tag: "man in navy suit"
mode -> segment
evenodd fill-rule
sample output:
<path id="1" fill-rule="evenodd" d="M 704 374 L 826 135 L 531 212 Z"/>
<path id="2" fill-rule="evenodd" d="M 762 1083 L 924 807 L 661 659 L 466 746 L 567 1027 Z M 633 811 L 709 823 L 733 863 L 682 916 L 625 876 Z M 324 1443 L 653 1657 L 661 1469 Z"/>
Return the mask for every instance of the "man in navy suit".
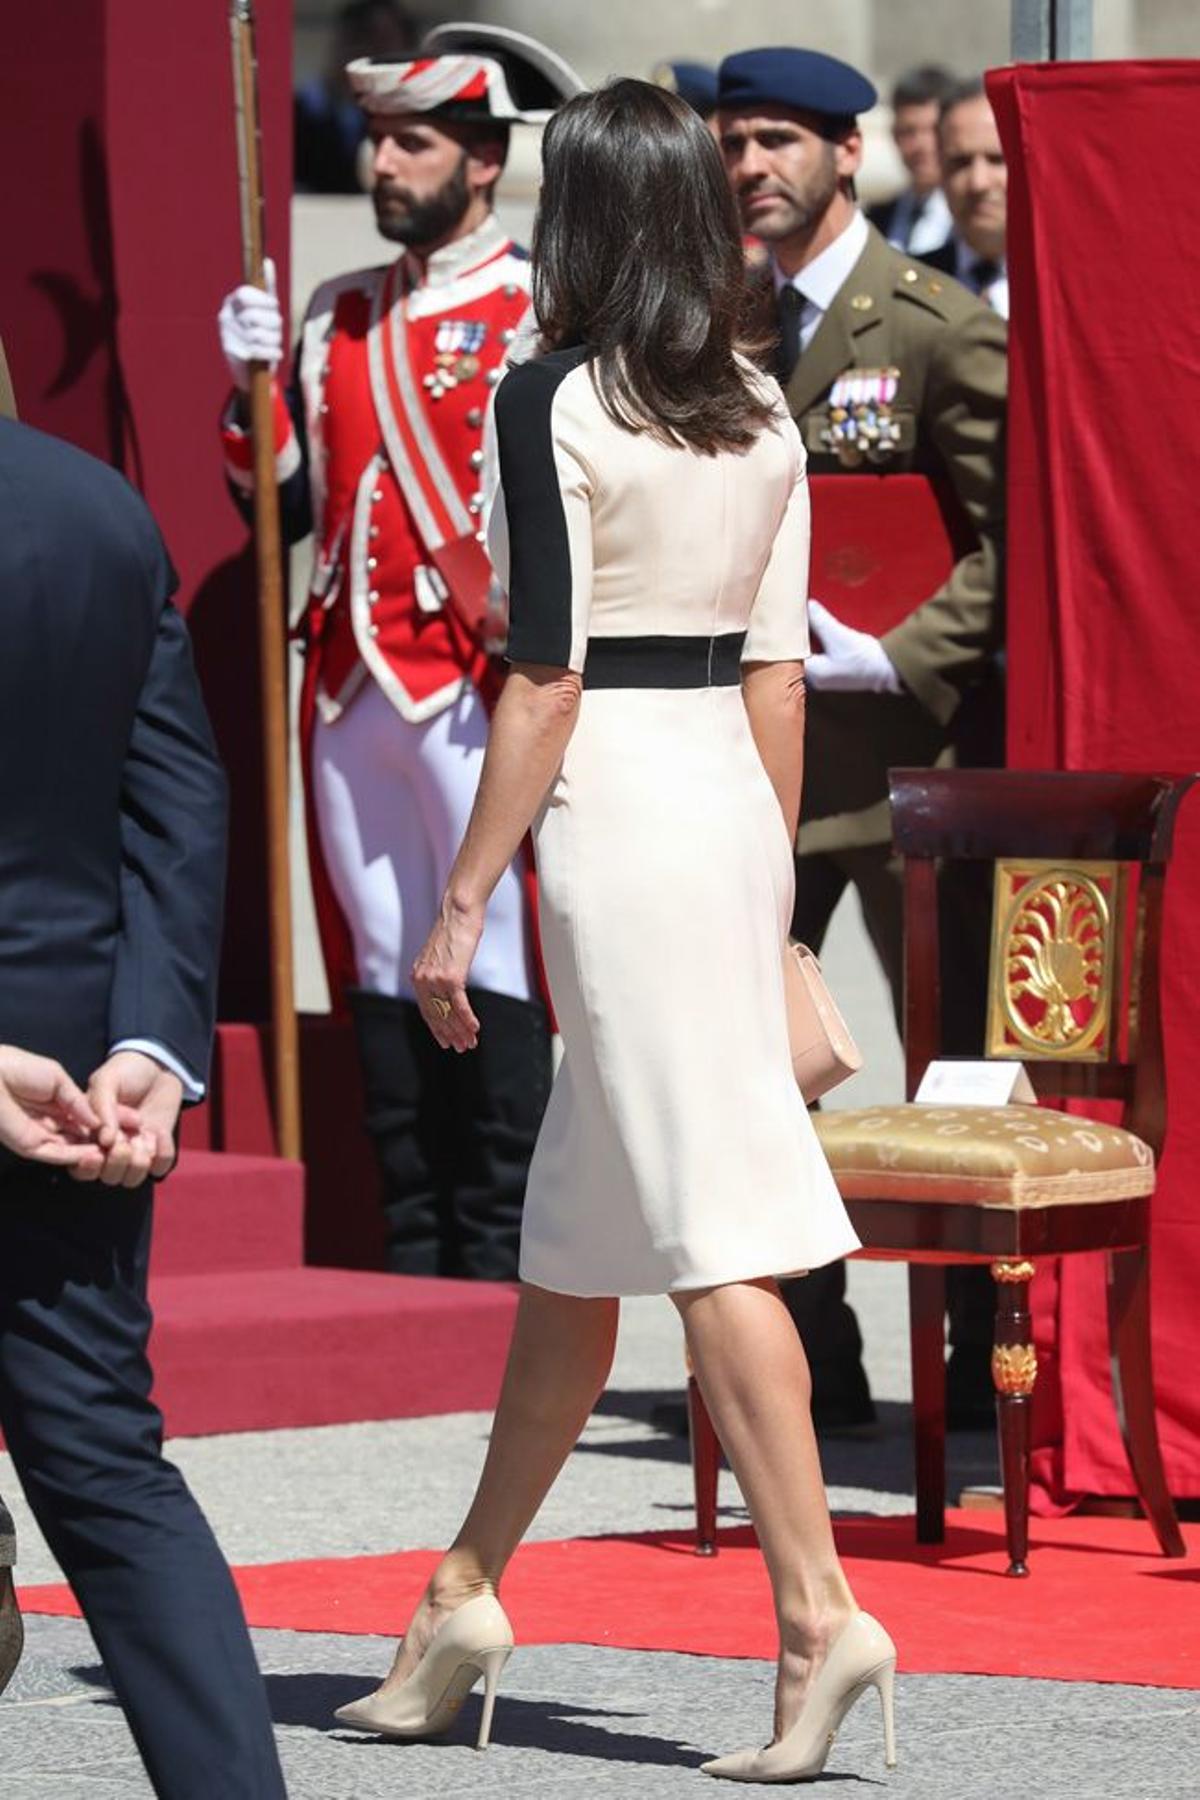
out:
<path id="1" fill-rule="evenodd" d="M 955 84 L 943 97 L 937 126 L 942 185 L 953 222 L 953 232 L 939 249 L 923 254 L 923 260 L 934 268 L 953 275 L 1005 320 L 1009 313 L 1009 286 L 1006 256 L 1007 166 L 996 123 L 982 80 L 975 78 Z"/>
<path id="2" fill-rule="evenodd" d="M 192 665 L 187 628 L 169 601 L 176 577 L 146 506 L 113 469 L 54 439 L 0 418 L 0 570 L 4 639 L 0 668 L 0 1233 L 0 1422 L 31 1509 L 81 1604 L 158 1796 L 179 1800 L 276 1800 L 285 1793 L 260 1674 L 228 1568 L 180 1473 L 161 1456 L 162 1419 L 150 1400 L 147 1285 L 154 1177 L 170 1168 L 181 1099 L 201 1097 L 209 1060 L 224 880 L 226 787 Z M 69 1087 L 39 1105 L 21 1086 L 40 1057 L 67 1073 Z"/>

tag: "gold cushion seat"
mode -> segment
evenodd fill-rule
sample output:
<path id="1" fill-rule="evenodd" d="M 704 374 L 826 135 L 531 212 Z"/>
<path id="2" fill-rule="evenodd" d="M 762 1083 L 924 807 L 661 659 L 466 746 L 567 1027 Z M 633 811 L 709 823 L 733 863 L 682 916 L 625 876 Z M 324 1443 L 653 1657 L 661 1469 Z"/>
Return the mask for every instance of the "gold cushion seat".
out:
<path id="1" fill-rule="evenodd" d="M 1130 1131 L 1038 1106 L 936 1106 L 911 1104 L 818 1112 L 811 1116 L 843 1198 L 952 1202 L 1007 1209 L 1118 1201 L 1152 1193 L 1155 1181 L 1154 1153 Z"/>

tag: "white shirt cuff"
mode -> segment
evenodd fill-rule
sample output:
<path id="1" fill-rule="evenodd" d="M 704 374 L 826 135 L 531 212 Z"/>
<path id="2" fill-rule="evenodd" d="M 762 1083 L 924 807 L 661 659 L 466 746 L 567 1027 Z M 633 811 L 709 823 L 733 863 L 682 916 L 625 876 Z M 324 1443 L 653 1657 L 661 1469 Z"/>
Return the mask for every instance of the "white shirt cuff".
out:
<path id="1" fill-rule="evenodd" d="M 109 1053 L 110 1057 L 120 1051 L 136 1051 L 148 1056 L 181 1081 L 184 1091 L 184 1099 L 193 1104 L 199 1104 L 205 1098 L 206 1086 L 177 1057 L 156 1040 L 137 1038 L 127 1038 L 113 1045 Z"/>

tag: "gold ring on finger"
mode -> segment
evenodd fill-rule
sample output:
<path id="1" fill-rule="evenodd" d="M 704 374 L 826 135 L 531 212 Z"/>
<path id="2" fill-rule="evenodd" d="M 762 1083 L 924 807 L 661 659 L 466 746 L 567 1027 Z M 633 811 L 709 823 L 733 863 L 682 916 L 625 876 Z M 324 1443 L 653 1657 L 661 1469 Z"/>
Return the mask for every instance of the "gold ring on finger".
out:
<path id="1" fill-rule="evenodd" d="M 431 996 L 431 1004 L 441 1019 L 446 1020 L 451 1016 L 452 1008 L 451 1003 L 442 996 Z"/>

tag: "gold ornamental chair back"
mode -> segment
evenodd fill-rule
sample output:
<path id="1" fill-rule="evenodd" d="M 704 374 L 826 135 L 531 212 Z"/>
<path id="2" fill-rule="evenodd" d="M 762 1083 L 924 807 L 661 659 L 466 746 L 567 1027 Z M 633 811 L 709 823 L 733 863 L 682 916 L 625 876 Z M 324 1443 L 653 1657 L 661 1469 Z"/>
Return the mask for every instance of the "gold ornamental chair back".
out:
<path id="1" fill-rule="evenodd" d="M 918 1542 L 939 1542 L 945 1535 L 945 1268 L 956 1263 L 989 1266 L 996 1296 L 992 1367 L 996 1397 L 1010 1574 L 1027 1574 L 1030 1406 L 1037 1370 L 1027 1296 L 1038 1259 L 1102 1250 L 1108 1261 L 1108 1311 L 1116 1406 L 1135 1491 L 1166 1555 L 1185 1553 L 1157 1441 L 1150 1354 L 1149 1209 L 1167 1128 L 1160 984 L 1164 895 L 1178 809 L 1194 780 L 1100 772 L 892 770 L 890 780 L 894 846 L 905 861 L 905 1105 L 822 1111 L 813 1119 L 866 1256 L 908 1262 Z M 1038 1100 L 1118 1103 L 1119 1123 L 1043 1105 L 913 1104 L 927 1066 L 943 1054 L 943 980 L 946 976 L 939 924 L 940 889 L 966 866 L 991 876 L 992 910 L 985 1044 L 987 1059 L 1023 1062 Z M 712 1540 L 702 1417 L 694 1427 L 699 1537 Z"/>
<path id="2" fill-rule="evenodd" d="M 1164 886 L 1178 809 L 1194 780 L 1120 774 L 952 770 L 890 771 L 894 845 L 905 861 L 905 1034 L 906 1089 L 910 1100 L 942 1043 L 942 993 L 938 885 L 948 863 L 989 862 L 994 870 L 985 1055 L 1024 1061 L 1038 1098 L 1118 1101 L 1124 1106 L 1121 1123 L 1161 1155 L 1166 1119 L 1160 980 Z"/>

